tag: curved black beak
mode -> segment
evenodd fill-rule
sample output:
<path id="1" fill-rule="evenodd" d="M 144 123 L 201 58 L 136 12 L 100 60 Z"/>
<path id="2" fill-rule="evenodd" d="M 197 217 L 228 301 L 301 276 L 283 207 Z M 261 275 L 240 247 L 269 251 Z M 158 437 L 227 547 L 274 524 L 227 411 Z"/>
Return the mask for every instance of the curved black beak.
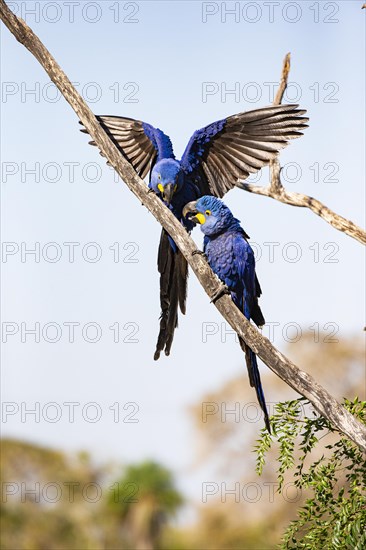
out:
<path id="1" fill-rule="evenodd" d="M 184 206 L 182 214 L 184 215 L 182 216 L 196 225 L 198 221 L 199 220 L 195 219 L 196 214 L 198 214 L 198 210 L 196 208 L 196 201 L 191 201 Z"/>
<path id="2" fill-rule="evenodd" d="M 173 197 L 175 190 L 175 186 L 173 183 L 169 183 L 164 186 L 163 199 L 166 203 L 170 204 L 171 201 Z"/>

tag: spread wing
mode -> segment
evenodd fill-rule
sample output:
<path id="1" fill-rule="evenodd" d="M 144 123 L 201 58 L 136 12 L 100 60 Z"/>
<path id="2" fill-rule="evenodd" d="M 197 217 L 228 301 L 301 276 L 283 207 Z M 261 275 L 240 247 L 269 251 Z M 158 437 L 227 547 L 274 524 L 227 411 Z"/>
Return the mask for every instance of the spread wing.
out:
<path id="1" fill-rule="evenodd" d="M 157 161 L 163 158 L 174 158 L 173 148 L 169 137 L 160 130 L 144 122 L 124 117 L 112 116 L 103 116 L 96 117 L 101 125 L 108 134 L 125 157 L 130 163 L 141 178 L 145 177 Z M 90 141 L 90 145 L 96 145 L 94 141 Z M 88 133 L 84 127 L 81 132 Z"/>
<path id="2" fill-rule="evenodd" d="M 266 166 L 289 141 L 302 135 L 302 130 L 307 127 L 308 118 L 301 116 L 307 111 L 298 109 L 298 105 L 278 105 L 241 113 L 213 123 L 195 132 L 191 138 L 186 148 L 181 161 L 182 168 L 187 173 L 192 175 L 203 194 L 212 194 L 221 198 L 225 193 L 236 185 L 237 181 L 246 179 L 250 173 L 254 173 Z"/>

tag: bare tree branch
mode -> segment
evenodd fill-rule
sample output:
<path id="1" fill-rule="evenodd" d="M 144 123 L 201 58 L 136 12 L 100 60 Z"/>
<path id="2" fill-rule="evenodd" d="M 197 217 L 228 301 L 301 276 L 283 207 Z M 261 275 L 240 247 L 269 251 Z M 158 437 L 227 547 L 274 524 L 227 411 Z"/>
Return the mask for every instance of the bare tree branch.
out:
<path id="1" fill-rule="evenodd" d="M 280 170 L 279 154 L 275 158 L 270 161 L 270 169 L 271 179 L 269 187 L 270 192 L 274 195 L 280 194 L 283 189 L 283 187 L 279 176 Z M 288 81 L 288 77 L 290 69 L 290 53 L 287 53 L 284 59 L 283 64 L 280 84 L 273 102 L 274 105 L 280 105 L 282 101 L 284 93 L 287 87 Z"/>
<path id="2" fill-rule="evenodd" d="M 24 22 L 13 14 L 6 5 L 4 0 L 0 0 L 0 17 L 16 38 L 35 56 L 71 106 L 100 149 L 131 191 L 154 216 L 172 237 L 190 265 L 207 294 L 212 297 L 222 285 L 210 268 L 206 260 L 200 255 L 192 254 L 196 249 L 196 245 L 178 220 L 154 193 L 149 193 L 147 187 L 98 123 L 94 115 L 72 85 L 70 81 L 40 40 Z M 230 325 L 271 370 L 295 390 L 309 400 L 320 414 L 327 418 L 333 425 L 366 451 L 366 426 L 357 420 L 308 374 L 302 371 L 274 347 L 268 339 L 262 336 L 256 328 L 247 321 L 228 295 L 224 295 L 215 302 L 215 306 Z"/>
<path id="3" fill-rule="evenodd" d="M 351 221 L 344 218 L 334 212 L 315 198 L 300 193 L 287 191 L 281 186 L 278 192 L 271 189 L 271 185 L 267 187 L 253 185 L 240 182 L 236 185 L 246 191 L 272 198 L 286 204 L 299 207 L 304 207 L 308 208 L 338 230 L 347 234 L 362 243 L 366 245 L 366 233 Z M 279 172 L 280 168 L 279 164 L 271 167 L 272 173 L 272 178 L 279 178 Z"/>
<path id="4" fill-rule="evenodd" d="M 270 162 L 270 183 L 267 187 L 240 182 L 235 185 L 241 189 L 256 194 L 272 198 L 286 204 L 294 206 L 308 208 L 338 230 L 343 232 L 362 243 L 366 245 L 366 232 L 351 221 L 337 214 L 330 209 L 315 198 L 296 192 L 289 192 L 283 187 L 280 174 L 281 170 L 278 156 Z M 290 67 L 290 52 L 284 58 L 280 84 L 276 95 L 273 104 L 278 105 L 282 102 L 283 96 L 287 86 Z"/>
<path id="5" fill-rule="evenodd" d="M 290 66 L 291 56 L 290 52 L 288 53 L 287 53 L 284 59 L 283 64 L 280 84 L 273 102 L 274 105 L 280 105 L 282 101 L 288 82 L 288 77 L 290 70 Z"/>

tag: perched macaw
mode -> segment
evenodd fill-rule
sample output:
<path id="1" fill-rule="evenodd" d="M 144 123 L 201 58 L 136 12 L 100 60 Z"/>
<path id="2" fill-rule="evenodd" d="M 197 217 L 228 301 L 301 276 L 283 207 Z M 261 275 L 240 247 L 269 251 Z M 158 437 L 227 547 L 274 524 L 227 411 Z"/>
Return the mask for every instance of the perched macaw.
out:
<path id="1" fill-rule="evenodd" d="M 215 122 L 197 131 L 192 135 L 180 161 L 175 159 L 171 139 L 160 130 L 142 121 L 116 116 L 96 116 L 99 122 L 140 177 L 144 178 L 150 172 L 149 188 L 157 193 L 174 214 L 190 232 L 192 227 L 190 222 L 182 218 L 182 211 L 185 204 L 204 195 L 212 195 L 221 197 L 238 183 L 268 164 L 287 143 L 290 139 L 300 137 L 308 119 L 301 116 L 307 111 L 297 109 L 298 105 L 281 105 L 267 107 L 237 114 Z M 178 308 L 185 314 L 188 270 L 187 262 L 165 230 L 162 229 L 158 255 L 158 269 L 160 273 L 160 300 L 161 306 L 160 329 L 154 359 L 158 359 L 162 350 L 169 355 L 178 318 Z"/>
<path id="2" fill-rule="evenodd" d="M 212 196 L 205 196 L 189 203 L 183 208 L 183 216 L 190 221 L 201 224 L 201 229 L 204 234 L 204 252 L 213 271 L 226 286 L 231 295 L 233 301 L 248 320 L 252 319 L 258 327 L 264 326 L 265 321 L 258 302 L 261 293 L 261 289 L 255 271 L 255 260 L 253 251 L 247 240 L 249 237 L 241 227 L 239 220 L 235 218 L 229 208 L 220 200 Z M 270 425 L 256 357 L 254 353 L 240 337 L 240 344 L 245 354 L 250 383 L 255 388 L 258 400 L 264 414 L 265 425 L 270 433 Z"/>

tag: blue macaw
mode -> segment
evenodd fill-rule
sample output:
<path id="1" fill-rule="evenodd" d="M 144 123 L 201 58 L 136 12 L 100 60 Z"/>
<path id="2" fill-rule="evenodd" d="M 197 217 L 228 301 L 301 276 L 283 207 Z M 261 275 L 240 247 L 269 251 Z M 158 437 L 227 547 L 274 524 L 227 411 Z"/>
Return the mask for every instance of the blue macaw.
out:
<path id="1" fill-rule="evenodd" d="M 255 271 L 255 260 L 253 251 L 247 240 L 249 237 L 241 227 L 239 220 L 235 218 L 228 207 L 218 198 L 211 196 L 205 196 L 189 203 L 183 208 L 183 216 L 192 222 L 201 224 L 201 229 L 204 234 L 204 252 L 213 271 L 226 286 L 231 295 L 233 301 L 248 320 L 252 319 L 258 327 L 264 326 L 265 321 L 258 302 L 261 293 L 261 289 Z M 258 400 L 264 414 L 265 425 L 271 433 L 269 420 L 256 357 L 254 353 L 240 337 L 240 344 L 245 354 L 250 383 L 255 388 Z"/>
<path id="2" fill-rule="evenodd" d="M 197 131 L 192 135 L 180 161 L 175 159 L 171 139 L 160 130 L 142 121 L 116 116 L 96 116 L 99 122 L 140 177 L 144 178 L 150 172 L 149 188 L 159 196 L 189 231 L 193 228 L 191 222 L 183 219 L 182 211 L 185 204 L 204 195 L 212 195 L 220 197 L 235 186 L 238 180 L 243 180 L 267 165 L 288 142 L 292 138 L 300 137 L 308 119 L 301 116 L 307 111 L 297 109 L 299 105 L 280 105 L 267 107 L 237 114 L 215 122 Z M 158 269 L 160 273 L 160 300 L 161 306 L 160 329 L 154 359 L 158 359 L 162 350 L 169 356 L 175 329 L 178 323 L 178 308 L 185 314 L 188 270 L 187 262 L 165 230 L 162 229 L 158 255 Z"/>

